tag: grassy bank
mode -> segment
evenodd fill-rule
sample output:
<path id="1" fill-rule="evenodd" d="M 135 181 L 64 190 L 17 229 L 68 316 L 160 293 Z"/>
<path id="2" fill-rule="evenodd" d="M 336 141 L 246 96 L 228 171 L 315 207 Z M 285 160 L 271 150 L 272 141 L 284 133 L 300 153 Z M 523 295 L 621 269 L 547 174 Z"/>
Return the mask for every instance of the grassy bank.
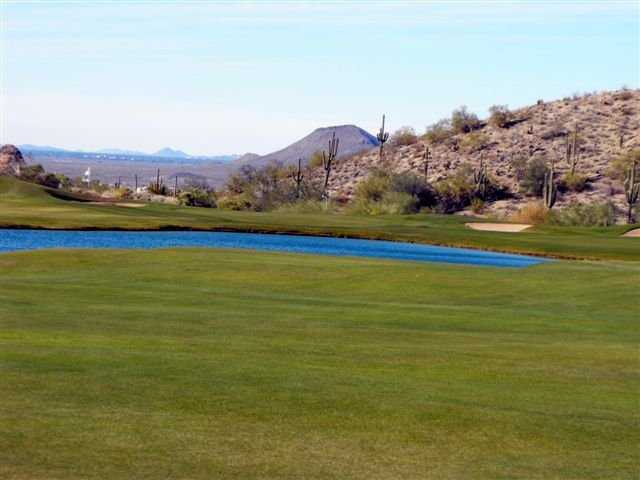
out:
<path id="1" fill-rule="evenodd" d="M 213 209 L 191 208 L 152 204 L 137 208 L 106 204 L 99 205 L 56 198 L 41 187 L 0 177 L 0 227 L 23 227 L 80 229 L 86 228 L 107 229 L 147 229 L 178 228 L 328 235 L 405 241 L 467 247 L 570 258 L 580 258 L 640 261 L 640 241 L 619 236 L 630 227 L 589 228 L 537 227 L 531 231 L 515 234 L 473 231 L 463 225 L 470 220 L 456 216 L 422 215 L 396 216 L 368 216 L 313 214 L 232 212 Z"/>
<path id="2" fill-rule="evenodd" d="M 0 255 L 0 478 L 116 479 L 139 478 L 405 479 L 484 478 L 568 479 L 635 478 L 638 472 L 638 291 L 640 267 L 632 262 L 562 262 L 515 270 L 293 255 L 210 250 L 108 251 L 44 251 Z"/>

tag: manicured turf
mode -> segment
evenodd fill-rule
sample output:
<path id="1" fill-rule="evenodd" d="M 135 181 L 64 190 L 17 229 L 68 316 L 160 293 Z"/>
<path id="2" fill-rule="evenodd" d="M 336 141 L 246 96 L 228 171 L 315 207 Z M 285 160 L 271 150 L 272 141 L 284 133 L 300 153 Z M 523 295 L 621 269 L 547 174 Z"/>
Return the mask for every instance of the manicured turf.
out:
<path id="1" fill-rule="evenodd" d="M 396 240 L 468 247 L 570 258 L 584 258 L 640 261 L 640 240 L 636 238 L 620 238 L 621 234 L 633 227 L 623 226 L 608 228 L 576 228 L 538 227 L 530 231 L 515 234 L 475 231 L 463 226 L 469 220 L 459 216 L 420 215 L 375 217 L 346 215 L 231 212 L 214 209 L 188 208 L 155 204 L 137 208 L 76 202 L 56 198 L 43 188 L 0 176 L 0 227 L 78 228 L 131 229 L 186 228 L 313 234 Z"/>
<path id="2" fill-rule="evenodd" d="M 524 269 L 500 269 L 281 254 L 191 249 L 147 251 L 43 251 L 0 255 L 0 478 L 35 479 L 225 478 L 316 479 L 627 479 L 637 478 L 639 461 L 639 308 L 640 264 L 633 262 L 557 262 Z"/>

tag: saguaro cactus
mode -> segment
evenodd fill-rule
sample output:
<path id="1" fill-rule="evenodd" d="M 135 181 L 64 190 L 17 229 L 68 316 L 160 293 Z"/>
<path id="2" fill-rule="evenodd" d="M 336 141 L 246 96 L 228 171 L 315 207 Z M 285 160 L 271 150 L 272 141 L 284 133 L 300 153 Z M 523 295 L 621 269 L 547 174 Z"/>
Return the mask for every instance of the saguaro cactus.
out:
<path id="1" fill-rule="evenodd" d="M 640 192 L 640 182 L 637 178 L 637 162 L 634 160 L 626 173 L 624 182 L 625 194 L 628 205 L 627 220 L 629 224 L 633 223 L 633 208 L 638 201 Z"/>
<path id="2" fill-rule="evenodd" d="M 429 171 L 430 161 L 432 158 L 432 153 L 430 150 L 428 145 L 426 146 L 425 147 L 425 151 L 423 155 L 424 167 L 424 173 L 425 181 L 428 181 L 428 175 Z"/>
<path id="3" fill-rule="evenodd" d="M 389 137 L 389 133 L 385 131 L 385 116 L 383 113 L 382 121 L 382 125 L 377 135 L 377 140 L 378 140 L 380 144 L 379 153 L 379 157 L 381 161 L 383 159 L 384 151 L 384 145 L 388 139 Z"/>
<path id="4" fill-rule="evenodd" d="M 302 182 L 304 178 L 304 176 L 302 172 L 302 160 L 300 157 L 298 160 L 298 164 L 297 171 L 292 175 L 294 180 L 296 184 L 296 197 L 298 200 L 301 196 Z"/>
<path id="5" fill-rule="evenodd" d="M 557 188 L 554 181 L 554 166 L 552 165 L 548 170 L 545 176 L 543 187 L 543 202 L 547 209 L 552 209 L 555 204 L 557 197 Z"/>
<path id="6" fill-rule="evenodd" d="M 475 187 L 476 194 L 482 199 L 484 199 L 486 195 L 487 186 L 488 182 L 487 167 L 484 163 L 484 158 L 481 157 L 480 164 L 479 168 L 473 172 L 473 176 Z"/>
<path id="7" fill-rule="evenodd" d="M 566 143 L 565 147 L 566 153 L 566 162 L 570 165 L 570 169 L 571 175 L 574 175 L 578 164 L 579 158 L 579 139 L 578 126 L 576 125 L 571 135 L 566 137 Z"/>
<path id="8" fill-rule="evenodd" d="M 323 189 L 323 197 L 328 200 L 328 185 L 333 161 L 334 161 L 337 155 L 338 148 L 339 144 L 339 138 L 336 138 L 334 130 L 331 140 L 329 140 L 329 147 L 328 152 L 322 150 L 322 165 L 325 172 L 325 179 Z"/>

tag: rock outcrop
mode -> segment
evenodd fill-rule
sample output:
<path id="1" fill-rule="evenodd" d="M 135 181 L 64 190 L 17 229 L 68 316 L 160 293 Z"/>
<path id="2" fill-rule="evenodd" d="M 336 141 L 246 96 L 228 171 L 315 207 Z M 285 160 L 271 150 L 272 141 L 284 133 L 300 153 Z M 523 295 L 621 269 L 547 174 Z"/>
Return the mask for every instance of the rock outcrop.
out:
<path id="1" fill-rule="evenodd" d="M 19 149 L 13 145 L 7 144 L 0 147 L 0 175 L 9 175 L 16 176 L 20 175 L 21 169 L 26 166 L 23 156 Z"/>

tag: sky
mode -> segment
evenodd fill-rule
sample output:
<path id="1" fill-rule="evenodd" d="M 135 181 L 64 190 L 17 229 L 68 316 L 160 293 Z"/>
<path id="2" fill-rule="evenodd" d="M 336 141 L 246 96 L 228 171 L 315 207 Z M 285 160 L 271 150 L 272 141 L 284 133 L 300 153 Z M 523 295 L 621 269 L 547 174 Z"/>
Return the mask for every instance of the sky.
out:
<path id="1" fill-rule="evenodd" d="M 419 133 L 463 103 L 483 117 L 492 104 L 506 104 L 513 108 L 533 103 L 538 99 L 552 100 L 576 93 L 640 86 L 640 3 L 635 1 L 451 1 L 447 2 L 357 1 L 274 2 L 190 1 L 0 1 L 0 143 L 47 145 L 86 150 L 117 148 L 152 152 L 168 146 L 199 156 L 251 152 L 265 154 L 285 146 L 321 126 L 355 124 L 375 134 L 384 112 L 391 131 L 407 124 Z"/>

